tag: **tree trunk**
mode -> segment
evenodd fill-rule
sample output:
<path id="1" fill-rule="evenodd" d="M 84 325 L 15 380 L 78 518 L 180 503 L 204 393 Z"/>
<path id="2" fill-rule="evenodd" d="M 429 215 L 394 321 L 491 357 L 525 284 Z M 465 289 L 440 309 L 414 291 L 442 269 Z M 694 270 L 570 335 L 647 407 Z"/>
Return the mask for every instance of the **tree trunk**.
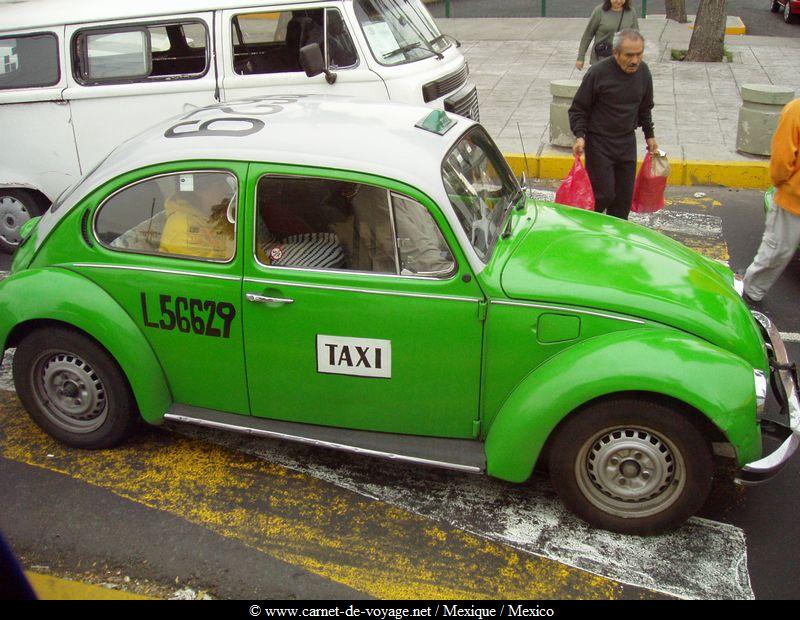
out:
<path id="1" fill-rule="evenodd" d="M 688 51 L 685 61 L 698 62 L 721 62 L 724 55 L 724 40 L 726 25 L 726 0 L 700 0 Z"/>
<path id="2" fill-rule="evenodd" d="M 666 18 L 681 23 L 686 23 L 688 22 L 686 10 L 685 0 L 665 0 Z"/>

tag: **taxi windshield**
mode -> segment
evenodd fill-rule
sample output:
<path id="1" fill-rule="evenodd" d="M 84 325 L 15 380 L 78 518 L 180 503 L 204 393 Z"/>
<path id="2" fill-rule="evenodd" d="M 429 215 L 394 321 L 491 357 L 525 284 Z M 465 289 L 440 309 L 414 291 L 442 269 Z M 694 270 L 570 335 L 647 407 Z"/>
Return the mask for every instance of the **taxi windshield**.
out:
<path id="1" fill-rule="evenodd" d="M 451 150 L 445 159 L 442 168 L 442 175 L 444 186 L 459 222 L 481 260 L 487 262 L 502 231 L 504 218 L 514 204 L 523 197 L 522 191 L 505 160 L 485 131 L 478 125 L 467 132 Z"/>
<path id="2" fill-rule="evenodd" d="M 355 0 L 354 5 L 356 15 L 372 52 L 377 61 L 384 65 L 398 65 L 440 55 L 442 51 L 450 46 L 450 41 L 440 33 L 428 11 L 419 0 Z"/>

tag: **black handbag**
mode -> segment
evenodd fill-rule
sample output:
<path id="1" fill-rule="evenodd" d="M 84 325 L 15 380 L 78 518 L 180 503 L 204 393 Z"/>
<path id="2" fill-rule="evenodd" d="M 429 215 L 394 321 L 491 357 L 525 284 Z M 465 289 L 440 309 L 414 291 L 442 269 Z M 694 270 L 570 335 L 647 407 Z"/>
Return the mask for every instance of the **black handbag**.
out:
<path id="1" fill-rule="evenodd" d="M 597 43 L 594 47 L 594 51 L 597 58 L 600 59 L 606 58 L 612 55 L 612 46 L 610 42 L 602 41 L 604 42 Z"/>
<path id="2" fill-rule="evenodd" d="M 603 41 L 595 44 L 594 49 L 595 56 L 599 59 L 607 58 L 612 55 L 612 43 L 605 41 Z M 624 8 L 621 12 L 620 20 L 617 28 L 615 33 L 619 31 L 621 27 L 624 14 Z"/>

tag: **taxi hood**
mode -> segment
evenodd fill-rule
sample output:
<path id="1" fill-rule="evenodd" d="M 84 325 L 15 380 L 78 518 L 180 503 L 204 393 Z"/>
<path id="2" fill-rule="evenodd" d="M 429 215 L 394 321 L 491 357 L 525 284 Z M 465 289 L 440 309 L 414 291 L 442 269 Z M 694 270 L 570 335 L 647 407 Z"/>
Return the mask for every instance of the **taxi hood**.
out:
<path id="1" fill-rule="evenodd" d="M 630 222 L 578 209 L 540 203 L 531 204 L 536 213 L 533 225 L 524 233 L 502 269 L 501 282 L 504 292 L 513 299 L 545 302 L 610 311 L 662 323 L 693 334 L 747 359 L 754 367 L 766 366 L 764 349 L 757 327 L 747 307 L 732 286 L 732 272 L 725 266 L 706 258 L 664 235 Z"/>

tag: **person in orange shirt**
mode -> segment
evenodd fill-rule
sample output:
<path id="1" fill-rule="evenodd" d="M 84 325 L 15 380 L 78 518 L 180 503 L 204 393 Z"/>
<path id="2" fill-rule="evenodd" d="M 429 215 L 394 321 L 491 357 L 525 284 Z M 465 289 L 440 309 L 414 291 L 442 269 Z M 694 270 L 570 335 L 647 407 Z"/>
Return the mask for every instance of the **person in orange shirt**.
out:
<path id="1" fill-rule="evenodd" d="M 800 242 L 800 158 L 797 153 L 800 148 L 800 97 L 786 105 L 782 111 L 778 126 L 773 137 L 771 149 L 770 174 L 772 182 L 776 189 L 773 199 L 774 203 L 767 214 L 764 234 L 759 248 L 752 262 L 745 272 L 743 279 L 745 299 L 754 302 L 761 301 L 792 258 Z"/>

